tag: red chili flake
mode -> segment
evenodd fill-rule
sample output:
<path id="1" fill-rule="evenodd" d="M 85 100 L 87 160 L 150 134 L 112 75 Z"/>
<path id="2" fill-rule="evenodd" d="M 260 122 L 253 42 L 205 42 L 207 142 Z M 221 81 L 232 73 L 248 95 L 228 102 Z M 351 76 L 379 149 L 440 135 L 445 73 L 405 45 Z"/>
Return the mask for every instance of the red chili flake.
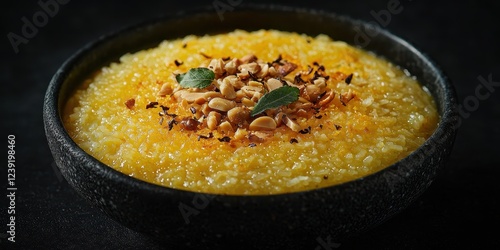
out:
<path id="1" fill-rule="evenodd" d="M 152 108 L 156 108 L 156 105 L 158 105 L 158 102 L 150 102 L 150 103 L 146 105 L 146 109 Z"/>
<path id="2" fill-rule="evenodd" d="M 187 43 L 183 43 L 182 48 L 186 48 L 187 47 Z"/>
<path id="3" fill-rule="evenodd" d="M 230 142 L 231 139 L 229 138 L 231 137 L 225 136 L 221 138 L 219 138 L 217 139 L 221 142 Z"/>
<path id="4" fill-rule="evenodd" d="M 323 125 L 321 124 L 319 126 L 321 130 L 323 127 Z"/>
<path id="5" fill-rule="evenodd" d="M 132 99 L 128 99 L 125 103 L 125 104 L 128 109 L 132 109 L 134 107 L 135 103 L 135 99 L 131 98 Z"/>
<path id="6" fill-rule="evenodd" d="M 296 138 L 292 138 L 290 141 L 291 144 L 296 143 L 298 143 L 298 140 Z"/>
<path id="7" fill-rule="evenodd" d="M 303 134 L 307 134 L 311 132 L 311 127 L 310 126 L 304 129 L 299 131 L 299 133 Z"/>
<path id="8" fill-rule="evenodd" d="M 200 141 L 200 139 L 209 139 L 213 137 L 213 133 L 210 132 L 208 135 L 209 136 L 202 135 L 198 135 L 198 139 L 196 140 Z"/>
<path id="9" fill-rule="evenodd" d="M 315 66 L 318 66 L 319 68 L 319 63 L 315 61 L 316 62 L 313 62 L 314 67 Z"/>
<path id="10" fill-rule="evenodd" d="M 183 118 L 180 123 L 181 128 L 188 130 L 196 130 L 200 122 L 192 118 Z"/>
<path id="11" fill-rule="evenodd" d="M 201 52 L 199 52 L 199 54 L 208 59 L 211 59 L 213 57 L 205 54 L 206 53 Z"/>
<path id="12" fill-rule="evenodd" d="M 251 147 L 255 147 L 257 145 L 255 143 L 251 143 L 247 146 Z"/>
<path id="13" fill-rule="evenodd" d="M 353 76 L 353 73 L 349 74 L 345 79 L 345 83 L 347 84 L 350 84 L 352 80 Z"/>
<path id="14" fill-rule="evenodd" d="M 328 175 L 324 175 L 323 178 L 325 180 L 327 180 L 329 176 Z"/>
<path id="15" fill-rule="evenodd" d="M 176 60 L 174 62 L 177 67 L 183 64 L 183 62 Z"/>
<path id="16" fill-rule="evenodd" d="M 227 57 L 220 58 L 224 61 L 227 61 L 231 59 L 231 57 L 229 56 Z"/>
<path id="17" fill-rule="evenodd" d="M 335 124 L 333 125 L 335 126 L 336 130 L 340 130 L 342 127 L 342 126 Z"/>
<path id="18" fill-rule="evenodd" d="M 314 117 L 317 119 L 320 119 L 324 116 L 321 115 L 319 115 Z"/>

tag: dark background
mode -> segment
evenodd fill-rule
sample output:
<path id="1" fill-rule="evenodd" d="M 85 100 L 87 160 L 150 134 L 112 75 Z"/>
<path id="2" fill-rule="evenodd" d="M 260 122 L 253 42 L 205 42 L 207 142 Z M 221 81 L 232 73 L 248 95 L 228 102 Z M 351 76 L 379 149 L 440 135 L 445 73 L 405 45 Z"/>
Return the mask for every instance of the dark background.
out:
<path id="1" fill-rule="evenodd" d="M 453 152 L 445 170 L 422 196 L 406 210 L 380 226 L 354 239 L 341 243 L 340 249 L 454 249 L 458 248 L 481 249 L 499 248 L 500 200 L 500 162 L 498 142 L 500 138 L 500 87 L 496 87 L 490 97 L 479 101 L 479 106 L 470 109 L 477 85 L 481 84 L 478 77 L 500 82 L 500 25 L 500 5 L 498 1 L 434 1 L 400 0 L 403 12 L 392 16 L 386 28 L 409 41 L 431 56 L 449 76 L 456 88 L 459 102 L 469 108 L 460 127 Z M 200 6 L 200 2 L 190 1 L 80 1 L 74 0 L 60 6 L 58 12 L 25 44 L 20 44 L 16 54 L 7 37 L 9 31 L 21 35 L 22 17 L 32 18 L 42 8 L 34 1 L 4 1 L 1 8 L 1 117 L 3 145 L 7 146 L 7 136 L 13 133 L 16 137 L 16 243 L 7 242 L 7 190 L 0 200 L 0 248 L 45 249 L 155 249 L 160 247 L 145 237 L 112 221 L 77 195 L 56 169 L 45 138 L 41 111 L 44 93 L 52 76 L 60 65 L 80 47 L 102 35 L 128 25 L 187 8 Z M 388 0 L 359 2 L 349 1 L 273 1 L 296 6 L 320 8 L 367 21 L 377 21 L 370 13 L 387 9 Z M 7 164 L 2 162 L 0 178 L 2 186 L 6 188 Z M 212 0 L 203 2 L 211 6 Z"/>

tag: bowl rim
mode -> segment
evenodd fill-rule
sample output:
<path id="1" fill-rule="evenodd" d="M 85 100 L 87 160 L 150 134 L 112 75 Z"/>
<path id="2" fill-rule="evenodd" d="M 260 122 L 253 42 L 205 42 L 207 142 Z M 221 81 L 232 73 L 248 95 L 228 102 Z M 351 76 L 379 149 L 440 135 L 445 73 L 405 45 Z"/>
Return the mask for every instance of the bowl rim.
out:
<path id="1" fill-rule="evenodd" d="M 453 141 L 456 135 L 458 116 L 456 110 L 457 102 L 456 91 L 446 74 L 442 71 L 440 66 L 425 53 L 407 40 L 379 26 L 373 27 L 380 34 L 402 45 L 423 61 L 427 67 L 436 73 L 438 85 L 444 90 L 445 99 L 437 100 L 436 96 L 432 95 L 436 102 L 443 102 L 445 112 L 439 114 L 440 118 L 437 128 L 425 142 L 404 158 L 374 173 L 342 183 L 324 187 L 292 192 L 268 194 L 229 194 L 200 192 L 163 186 L 132 177 L 117 170 L 103 163 L 90 154 L 84 151 L 69 135 L 62 122 L 61 101 L 60 94 L 66 78 L 77 65 L 96 48 L 123 35 L 139 31 L 157 23 L 170 21 L 180 18 L 191 18 L 197 15 L 203 15 L 209 13 L 214 14 L 214 10 L 207 6 L 203 6 L 188 10 L 171 13 L 123 27 L 115 31 L 100 36 L 96 39 L 89 42 L 75 52 L 59 67 L 49 83 L 44 97 L 43 114 L 44 123 L 47 137 L 47 129 L 51 129 L 62 136 L 63 143 L 67 143 L 77 154 L 85 155 L 95 168 L 94 170 L 130 187 L 151 193 L 168 194 L 186 194 L 195 195 L 199 194 L 208 196 L 221 197 L 246 198 L 250 197 L 259 198 L 283 198 L 298 197 L 334 189 L 339 192 L 351 189 L 363 182 L 375 181 L 383 175 L 392 172 L 396 174 L 398 170 L 420 155 L 426 156 L 424 147 L 434 148 L 433 144 L 440 141 L 447 132 L 443 128 L 452 126 L 451 136 Z M 360 25 L 368 28 L 369 22 L 359 19 L 355 19 L 345 15 L 340 15 L 334 12 L 321 10 L 317 8 L 294 7 L 285 5 L 269 4 L 249 4 L 243 3 L 232 12 L 249 11 L 274 11 L 311 14 L 324 16 L 347 22 L 352 25 Z M 354 45 L 346 41 L 350 46 Z"/>

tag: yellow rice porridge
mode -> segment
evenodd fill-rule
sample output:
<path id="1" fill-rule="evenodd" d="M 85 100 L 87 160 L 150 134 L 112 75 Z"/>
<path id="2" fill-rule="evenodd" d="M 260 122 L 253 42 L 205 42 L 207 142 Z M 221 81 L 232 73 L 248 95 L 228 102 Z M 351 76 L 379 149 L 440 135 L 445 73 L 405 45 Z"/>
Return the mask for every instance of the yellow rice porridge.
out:
<path id="1" fill-rule="evenodd" d="M 372 174 L 403 158 L 419 147 L 436 129 L 439 119 L 433 99 L 426 89 L 408 72 L 375 55 L 323 35 L 313 37 L 302 34 L 272 30 L 245 31 L 237 30 L 224 34 L 186 37 L 162 42 L 158 47 L 123 55 L 119 61 L 102 68 L 83 83 L 66 104 L 63 117 L 64 126 L 77 144 L 98 160 L 127 175 L 155 184 L 178 189 L 221 194 L 275 194 L 302 191 L 339 184 Z"/>

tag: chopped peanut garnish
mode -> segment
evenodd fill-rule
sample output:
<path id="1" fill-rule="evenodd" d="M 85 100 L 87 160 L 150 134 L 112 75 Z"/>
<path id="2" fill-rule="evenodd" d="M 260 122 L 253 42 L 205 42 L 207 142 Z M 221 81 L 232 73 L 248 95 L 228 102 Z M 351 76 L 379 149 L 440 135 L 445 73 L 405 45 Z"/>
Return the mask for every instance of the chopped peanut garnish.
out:
<path id="1" fill-rule="evenodd" d="M 240 138 L 247 138 L 253 142 L 261 142 L 278 127 L 285 126 L 296 132 L 302 131 L 298 118 L 309 118 L 331 102 L 335 97 L 335 92 L 328 88 L 327 82 L 331 76 L 326 75 L 324 66 L 317 64 L 307 65 L 307 70 L 298 68 L 297 64 L 282 59 L 281 55 L 274 62 L 261 62 L 253 53 L 241 58 L 206 58 L 210 60 L 207 68 L 213 72 L 214 79 L 208 87 L 198 88 L 183 88 L 179 86 L 173 91 L 168 83 L 162 85 L 159 95 L 164 96 L 169 94 L 180 103 L 187 103 L 190 107 L 194 116 L 197 120 L 189 118 L 178 118 L 182 129 L 195 130 L 201 128 L 207 128 L 213 131 L 217 130 L 223 134 Z M 265 94 L 284 86 L 291 86 L 299 89 L 300 93 L 297 101 L 275 108 L 269 109 L 254 117 L 250 113 Z M 353 98 L 354 94 L 349 92 L 340 96 L 342 104 L 346 103 Z M 295 77 L 290 78 L 286 76 L 297 70 Z"/>

